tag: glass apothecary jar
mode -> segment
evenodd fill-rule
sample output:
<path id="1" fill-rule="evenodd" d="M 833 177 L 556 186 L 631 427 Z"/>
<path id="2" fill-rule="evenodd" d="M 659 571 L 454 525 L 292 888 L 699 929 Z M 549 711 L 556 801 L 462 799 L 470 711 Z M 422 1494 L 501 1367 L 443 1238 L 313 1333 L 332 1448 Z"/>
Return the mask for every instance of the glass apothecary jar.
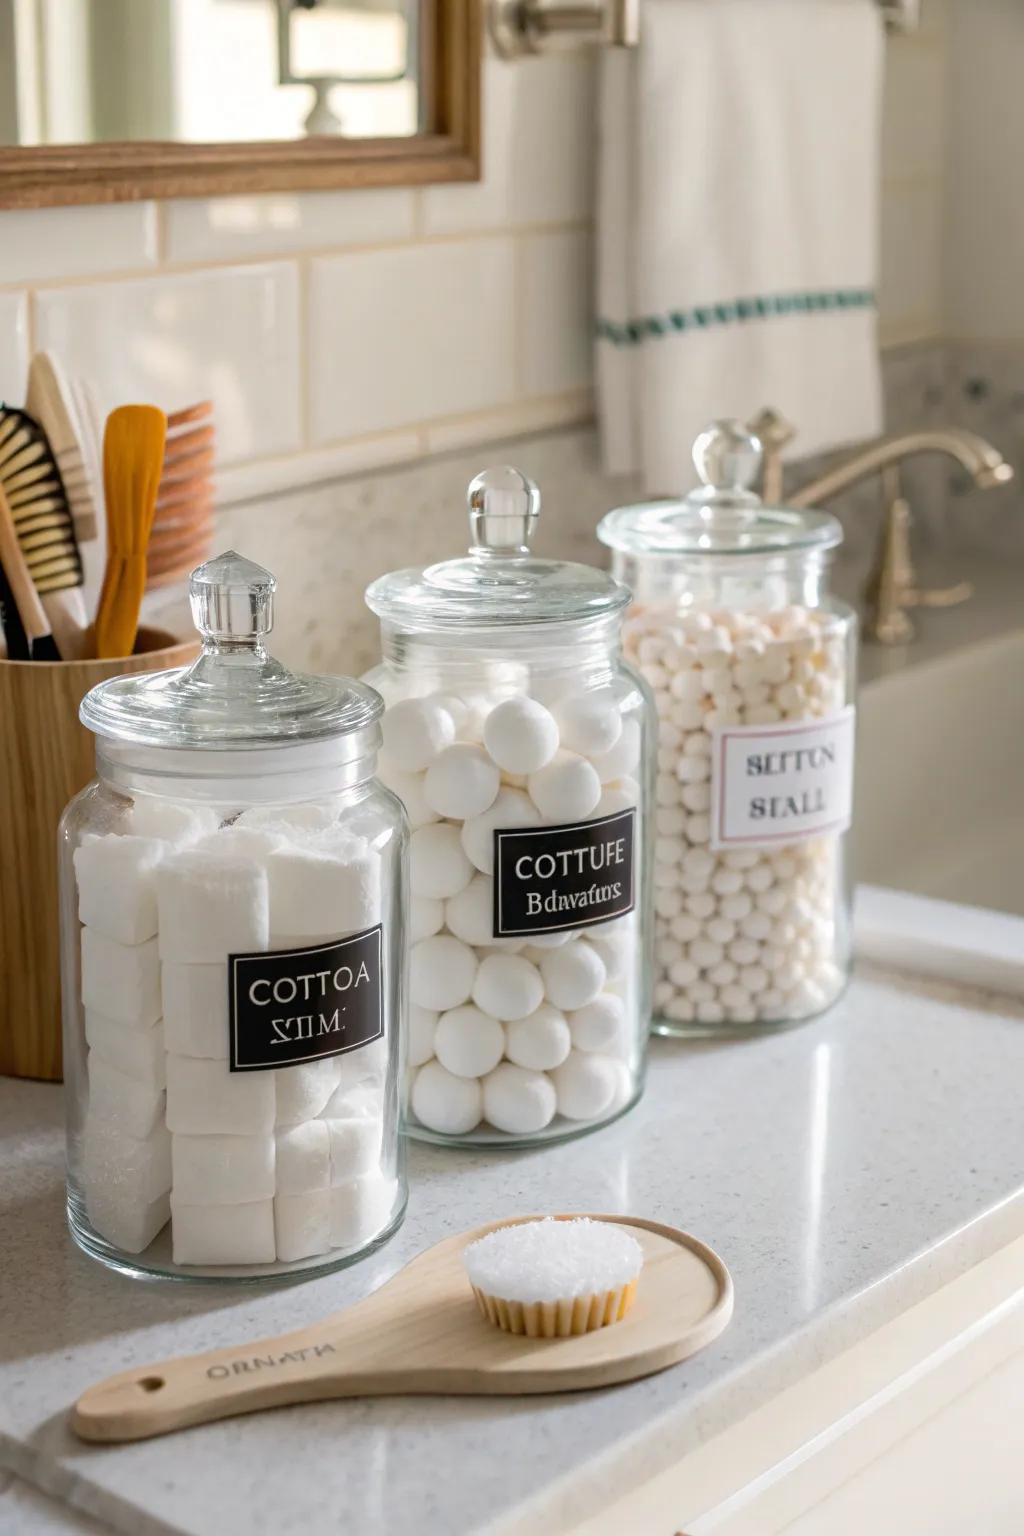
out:
<path id="1" fill-rule="evenodd" d="M 411 823 L 410 916 L 411 942 L 407 1128 L 413 1136 L 436 1142 L 519 1145 L 565 1138 L 605 1123 L 630 1107 L 641 1093 L 649 1019 L 650 956 L 648 818 L 653 720 L 649 691 L 621 657 L 621 620 L 630 594 L 597 568 L 535 557 L 529 549 L 540 509 L 537 487 L 513 468 L 486 470 L 469 487 L 471 546 L 467 557 L 388 574 L 369 587 L 366 600 L 381 621 L 383 663 L 367 677 L 386 699 L 381 777 L 404 801 Z"/>
<path id="2" fill-rule="evenodd" d="M 204 650 L 188 669 L 115 678 L 96 686 L 83 700 L 80 719 L 96 736 L 97 778 L 68 805 L 60 829 L 63 1017 L 67 1110 L 67 1206 L 71 1234 L 86 1252 L 127 1274 L 252 1279 L 337 1267 L 381 1244 L 401 1220 L 407 1197 L 399 1122 L 406 821 L 398 800 L 374 777 L 383 701 L 359 681 L 294 675 L 267 655 L 263 639 L 272 626 L 273 576 L 231 551 L 192 572 L 189 596 Z"/>
<path id="3" fill-rule="evenodd" d="M 845 834 L 851 819 L 856 616 L 827 591 L 828 560 L 841 539 L 840 524 L 828 514 L 765 507 L 751 489 L 760 468 L 761 444 L 740 423 L 725 421 L 710 426 L 697 440 L 693 458 L 703 485 L 684 500 L 618 508 L 603 519 L 598 536 L 613 549 L 613 571 L 635 593 L 625 625 L 625 651 L 654 691 L 658 715 L 656 796 L 654 1030 L 669 1036 L 754 1031 L 811 1018 L 832 1003 L 845 985 L 850 951 L 851 886 Z"/>

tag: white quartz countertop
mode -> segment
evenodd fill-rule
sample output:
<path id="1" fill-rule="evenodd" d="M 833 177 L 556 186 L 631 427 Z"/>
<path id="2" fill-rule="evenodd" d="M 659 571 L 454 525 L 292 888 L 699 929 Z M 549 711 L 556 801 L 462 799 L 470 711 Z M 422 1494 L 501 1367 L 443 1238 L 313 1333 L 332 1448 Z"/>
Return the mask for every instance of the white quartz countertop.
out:
<path id="1" fill-rule="evenodd" d="M 365 1536 L 415 1529 L 417 1536 L 462 1536 L 471 1532 L 563 1532 L 600 1506 L 609 1492 L 650 1476 L 1024 1230 L 1024 1148 L 1019 1107 L 1024 1055 L 1024 1007 L 971 992 L 864 970 L 829 1016 L 809 1027 L 752 1041 L 697 1045 L 654 1043 L 647 1094 L 639 1107 L 616 1125 L 572 1143 L 534 1153 L 462 1153 L 414 1147 L 409 1215 L 395 1239 L 371 1259 L 336 1275 L 281 1290 L 128 1281 L 108 1272 L 73 1248 L 63 1223 L 61 1089 L 32 1083 L 0 1082 L 0 1467 L 118 1532 L 222 1536 L 356 1531 Z M 67 1407 L 87 1385 L 126 1367 L 283 1331 L 322 1316 L 373 1289 L 419 1249 L 451 1233 L 502 1215 L 572 1209 L 631 1212 L 683 1226 L 714 1246 L 733 1270 L 735 1318 L 721 1339 L 690 1361 L 642 1382 L 587 1394 L 514 1400 L 418 1398 L 350 1401 L 278 1410 L 130 1446 L 101 1448 L 79 1444 L 67 1429 Z M 68 1530 L 93 1529 L 68 1513 Z M 4 1527 L 4 1478 L 0 1473 L 0 1527 Z"/>

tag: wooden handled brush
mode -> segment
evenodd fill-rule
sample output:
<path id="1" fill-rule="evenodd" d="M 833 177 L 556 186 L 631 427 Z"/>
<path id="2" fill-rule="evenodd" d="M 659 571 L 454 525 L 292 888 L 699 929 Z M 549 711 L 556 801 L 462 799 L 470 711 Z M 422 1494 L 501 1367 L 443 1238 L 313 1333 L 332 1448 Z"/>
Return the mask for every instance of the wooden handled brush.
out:
<path id="1" fill-rule="evenodd" d="M 4 491 L 0 485 L 0 564 L 3 570 L 4 583 L 17 615 L 17 624 L 12 613 L 8 623 L 10 659 L 61 661 L 61 656 L 51 630 L 50 624 L 21 548 L 14 519 Z M 16 631 L 27 639 L 27 649 L 18 655 L 14 641 Z M 5 600 L 5 616 L 10 612 Z"/>
<path id="2" fill-rule="evenodd" d="M 212 402 L 205 401 L 168 416 L 168 429 L 163 470 L 147 557 L 147 591 L 181 581 L 210 554 L 213 535 L 214 497 L 212 474 L 215 456 L 215 434 Z"/>
<path id="3" fill-rule="evenodd" d="M 62 479 L 71 512 L 76 540 L 80 544 L 97 538 L 98 526 L 93 473 L 87 464 L 83 447 L 84 430 L 78 414 L 71 384 L 64 376 L 55 358 L 46 351 L 33 355 L 29 369 L 25 405 L 25 410 L 37 422 L 47 438 Z"/>
<path id="4" fill-rule="evenodd" d="M 61 474 L 47 438 L 30 414 L 13 407 L 0 406 L 0 483 L 23 556 L 62 657 L 69 660 L 84 657 L 88 647 L 88 619 L 81 587 L 83 572 L 70 509 Z M 14 583 L 8 569 L 8 582 Z"/>
<path id="5" fill-rule="evenodd" d="M 146 558 L 164 459 L 167 419 L 163 411 L 148 405 L 129 405 L 118 408 L 108 417 L 104 436 L 103 467 L 107 533 L 107 560 L 95 626 L 96 654 L 100 660 L 132 654 L 146 579 Z"/>

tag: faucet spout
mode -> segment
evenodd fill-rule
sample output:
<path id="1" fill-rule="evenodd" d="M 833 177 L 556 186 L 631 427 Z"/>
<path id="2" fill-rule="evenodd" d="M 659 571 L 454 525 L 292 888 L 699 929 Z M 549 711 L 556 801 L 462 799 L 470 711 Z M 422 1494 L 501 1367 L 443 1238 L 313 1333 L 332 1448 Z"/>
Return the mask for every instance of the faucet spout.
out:
<path id="1" fill-rule="evenodd" d="M 930 453 L 945 454 L 958 462 L 979 488 L 986 489 L 1006 484 L 1013 479 L 1014 471 L 994 446 L 973 432 L 957 428 L 938 428 L 881 438 L 847 460 L 787 496 L 789 505 L 799 508 L 819 507 L 852 486 L 910 457 Z"/>

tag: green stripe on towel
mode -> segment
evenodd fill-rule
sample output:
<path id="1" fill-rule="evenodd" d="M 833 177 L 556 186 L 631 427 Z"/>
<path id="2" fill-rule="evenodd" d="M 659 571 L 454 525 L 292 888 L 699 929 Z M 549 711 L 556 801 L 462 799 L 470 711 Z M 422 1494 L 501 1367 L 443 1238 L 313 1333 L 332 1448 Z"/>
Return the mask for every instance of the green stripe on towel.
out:
<path id="1" fill-rule="evenodd" d="M 634 346 L 650 339 L 719 326 L 787 315 L 870 309 L 877 305 L 874 289 L 835 289 L 748 297 L 638 318 L 620 323 L 598 318 L 595 327 L 597 337 L 618 346 Z"/>

